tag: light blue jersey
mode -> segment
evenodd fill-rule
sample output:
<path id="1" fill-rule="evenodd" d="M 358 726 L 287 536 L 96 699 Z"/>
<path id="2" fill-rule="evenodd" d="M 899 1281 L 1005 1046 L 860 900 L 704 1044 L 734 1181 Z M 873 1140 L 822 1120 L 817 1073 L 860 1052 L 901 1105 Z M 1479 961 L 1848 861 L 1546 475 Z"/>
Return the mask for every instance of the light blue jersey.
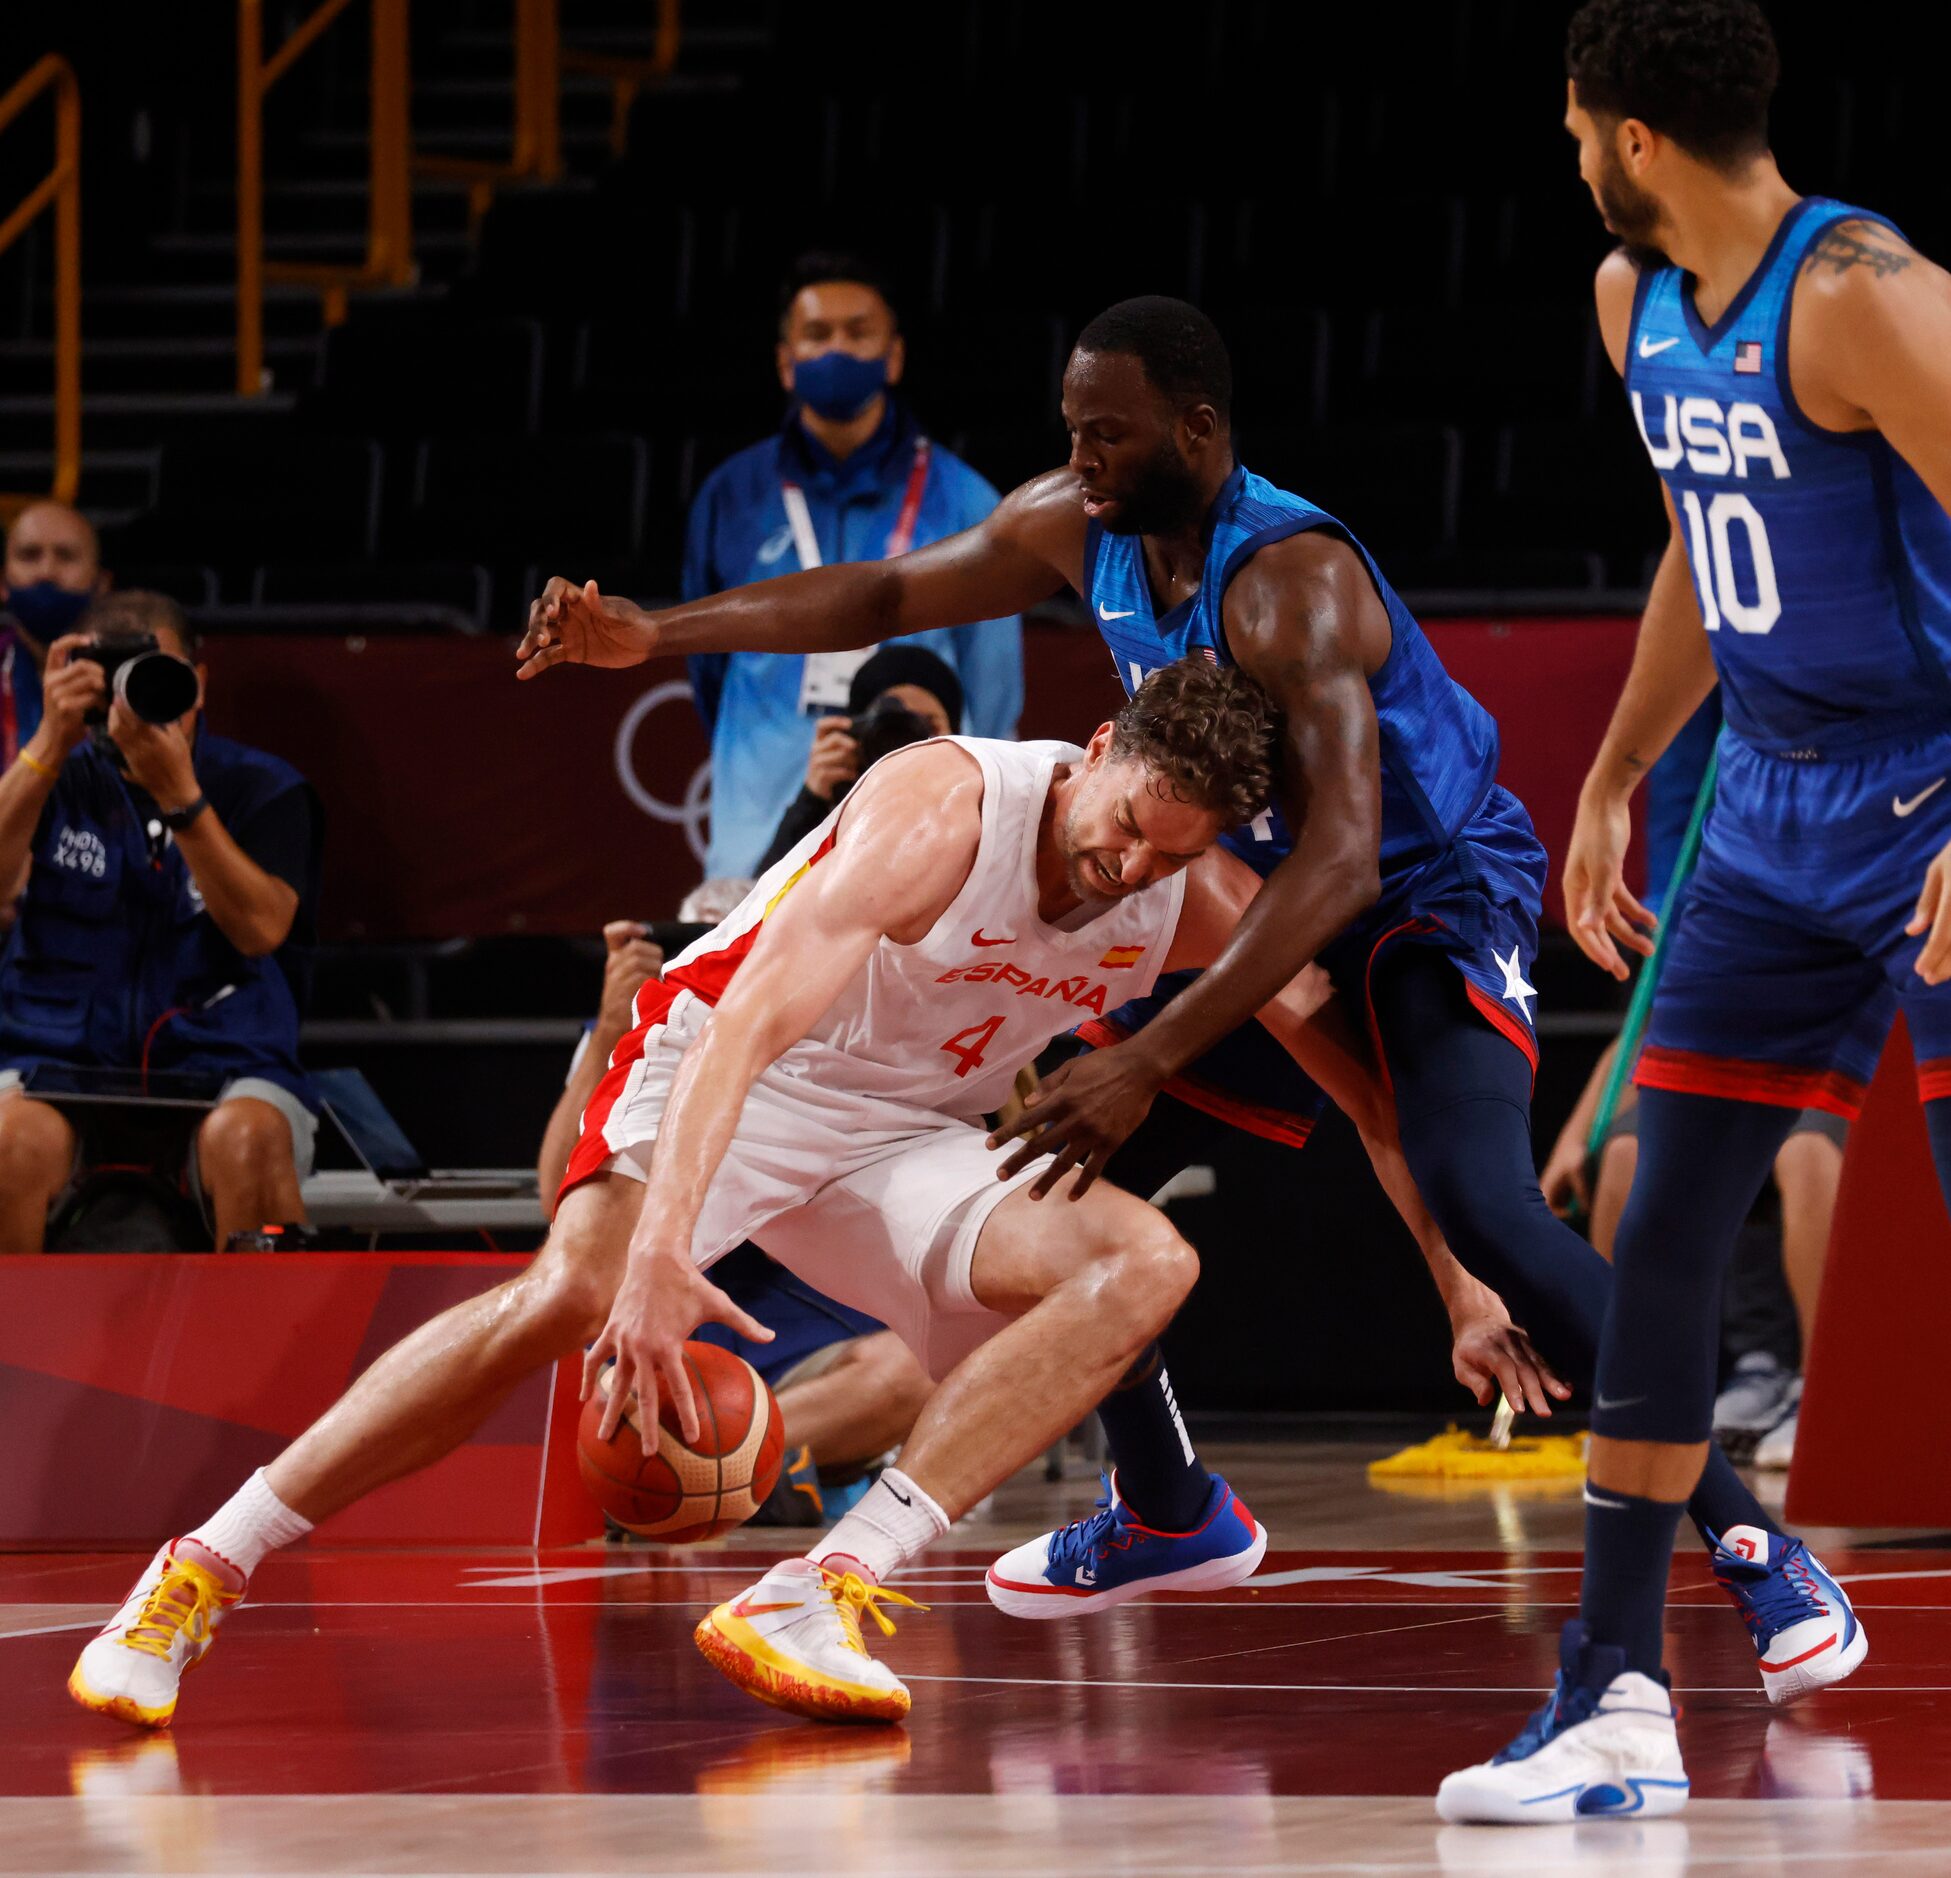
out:
<path id="1" fill-rule="evenodd" d="M 1731 732 L 1762 754 L 1806 758 L 1868 747 L 1951 724 L 1951 517 L 1878 431 L 1839 433 L 1818 428 L 1799 410 L 1790 385 L 1788 343 L 1794 288 L 1816 242 L 1840 221 L 1884 219 L 1826 198 L 1807 198 L 1788 213 L 1747 285 L 1710 327 L 1695 310 L 1692 277 L 1671 266 L 1643 273 L 1635 296 L 1624 382 L 1642 439 L 1678 510 Z"/>

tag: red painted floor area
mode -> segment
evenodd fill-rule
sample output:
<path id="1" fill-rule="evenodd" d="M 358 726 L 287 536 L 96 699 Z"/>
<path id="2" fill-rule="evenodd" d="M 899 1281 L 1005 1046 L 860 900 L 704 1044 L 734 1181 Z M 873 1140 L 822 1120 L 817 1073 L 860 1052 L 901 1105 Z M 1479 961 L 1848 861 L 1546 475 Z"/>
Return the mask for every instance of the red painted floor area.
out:
<path id="1" fill-rule="evenodd" d="M 1161 1599 L 1066 1623 L 1024 1624 L 995 1613 L 980 1588 L 987 1552 L 945 1552 L 898 1583 L 931 1605 L 874 1648 L 913 1686 L 916 1710 L 903 1730 L 844 1730 L 790 1722 L 722 1683 L 689 1641 L 696 1617 L 758 1576 L 760 1553 L 299 1553 L 271 1559 L 185 1692 L 173 1734 L 178 1791 L 217 1794 L 707 1793 L 785 1788 L 824 1767 L 870 1766 L 885 1793 L 1415 1795 L 1506 1741 L 1551 1680 L 1558 1628 L 1577 1593 L 1577 1557 L 1567 1553 L 1272 1553 L 1255 1584 L 1214 1598 Z M 1786 1711 L 1769 1708 L 1737 1615 L 1690 1555 L 1676 1561 L 1670 1659 L 1696 1798 L 1951 1799 L 1951 1553 L 1829 1552 L 1870 1634 L 1871 1656 L 1850 1682 Z M 15 1635 L 0 1635 L 0 1796 L 67 1795 L 93 1759 L 133 1734 L 74 1708 L 62 1687 L 76 1650 L 144 1561 L 129 1557 L 0 1556 L 0 1606 L 13 1608 Z"/>

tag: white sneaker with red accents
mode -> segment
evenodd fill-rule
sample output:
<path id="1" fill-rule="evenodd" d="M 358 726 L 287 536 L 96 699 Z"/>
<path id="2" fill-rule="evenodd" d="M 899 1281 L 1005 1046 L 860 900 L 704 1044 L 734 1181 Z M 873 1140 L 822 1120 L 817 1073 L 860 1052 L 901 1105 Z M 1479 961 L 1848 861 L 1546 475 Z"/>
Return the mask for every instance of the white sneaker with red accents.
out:
<path id="1" fill-rule="evenodd" d="M 1772 1703 L 1782 1704 L 1846 1678 L 1867 1656 L 1867 1637 L 1844 1590 L 1801 1541 L 1742 1524 L 1717 1537 L 1709 1562 L 1715 1578 L 1739 1609 L 1756 1651 L 1762 1684 Z"/>
<path id="2" fill-rule="evenodd" d="M 693 1640 L 709 1662 L 736 1685 L 770 1705 L 815 1719 L 892 1722 L 906 1717 L 912 1702 L 908 1691 L 891 1670 L 867 1654 L 858 1619 L 864 1609 L 888 1636 L 895 1628 L 880 1606 L 890 1603 L 917 1609 L 927 1608 L 851 1573 L 840 1574 L 802 1557 L 781 1562 L 741 1596 L 719 1606 L 697 1625 Z"/>
<path id="3" fill-rule="evenodd" d="M 225 1612 L 244 1596 L 244 1577 L 195 1540 L 177 1540 L 161 1548 L 107 1626 L 84 1648 L 67 1683 L 72 1698 L 84 1707 L 140 1726 L 163 1727 L 173 1719 L 182 1677 L 206 1655 Z"/>

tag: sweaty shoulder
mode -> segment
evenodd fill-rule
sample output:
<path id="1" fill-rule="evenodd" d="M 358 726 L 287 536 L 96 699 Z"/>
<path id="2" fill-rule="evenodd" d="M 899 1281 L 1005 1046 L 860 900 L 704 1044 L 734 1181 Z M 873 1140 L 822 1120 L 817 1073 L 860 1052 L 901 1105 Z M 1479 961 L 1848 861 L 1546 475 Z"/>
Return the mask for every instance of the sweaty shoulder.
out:
<path id="1" fill-rule="evenodd" d="M 1051 470 L 1022 483 L 1002 498 L 989 522 L 990 528 L 1059 571 L 1073 586 L 1081 591 L 1087 524 L 1077 478 L 1068 467 Z"/>
<path id="2" fill-rule="evenodd" d="M 1388 656 L 1392 636 L 1387 610 L 1360 553 L 1332 527 L 1315 527 L 1262 547 L 1242 566 L 1229 585 L 1222 605 L 1228 644 L 1241 667 L 1264 684 L 1271 682 L 1264 661 L 1280 668 L 1298 654 L 1312 663 L 1324 657 L 1353 657 L 1371 674 Z"/>
<path id="3" fill-rule="evenodd" d="M 1595 301 L 1602 340 L 1613 368 L 1623 376 L 1630 333 L 1633 304 L 1641 275 L 1639 266 L 1623 248 L 1617 248 L 1602 261 L 1595 275 Z"/>
<path id="4" fill-rule="evenodd" d="M 872 894 L 884 931 L 898 943 L 912 943 L 924 936 L 956 898 L 974 866 L 982 830 L 983 771 L 976 758 L 950 741 L 933 741 L 897 752 L 877 764 L 847 798 L 837 831 L 835 859 L 845 861 L 846 892 Z"/>

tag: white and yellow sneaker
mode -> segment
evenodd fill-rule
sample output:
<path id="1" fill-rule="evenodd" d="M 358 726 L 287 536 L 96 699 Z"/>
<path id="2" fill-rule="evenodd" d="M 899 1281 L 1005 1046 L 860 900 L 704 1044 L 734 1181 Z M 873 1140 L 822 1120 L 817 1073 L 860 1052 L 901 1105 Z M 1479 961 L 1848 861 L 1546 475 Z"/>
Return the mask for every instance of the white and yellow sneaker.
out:
<path id="1" fill-rule="evenodd" d="M 68 1681 L 69 1694 L 84 1707 L 140 1726 L 165 1727 L 173 1717 L 182 1677 L 205 1656 L 226 1610 L 241 1599 L 245 1588 L 240 1576 L 226 1577 L 224 1563 L 195 1543 L 178 1540 L 162 1547 L 108 1625 L 84 1648 Z"/>
<path id="2" fill-rule="evenodd" d="M 865 1609 L 888 1636 L 895 1628 L 881 1607 L 885 1602 L 919 1610 L 926 1607 L 850 1573 L 838 1574 L 803 1557 L 779 1563 L 743 1595 L 718 1607 L 697 1626 L 693 1637 L 704 1657 L 734 1684 L 770 1705 L 814 1719 L 893 1722 L 906 1717 L 912 1704 L 909 1691 L 893 1673 L 869 1655 L 861 1636 L 860 1613 Z"/>

